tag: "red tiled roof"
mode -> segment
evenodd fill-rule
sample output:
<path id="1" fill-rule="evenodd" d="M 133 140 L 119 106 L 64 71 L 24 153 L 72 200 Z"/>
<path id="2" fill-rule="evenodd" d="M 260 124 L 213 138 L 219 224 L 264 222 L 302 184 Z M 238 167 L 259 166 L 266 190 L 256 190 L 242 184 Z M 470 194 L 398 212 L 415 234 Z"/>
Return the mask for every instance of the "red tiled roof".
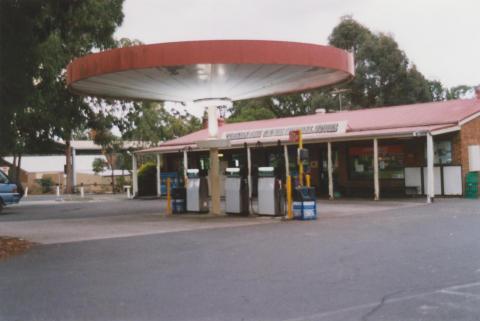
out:
<path id="1" fill-rule="evenodd" d="M 228 132 L 232 132 L 270 128 L 297 126 L 345 121 L 348 125 L 346 133 L 336 134 L 322 134 L 321 139 L 333 139 L 380 135 L 378 136 L 392 135 L 422 131 L 431 131 L 458 125 L 463 120 L 475 114 L 480 113 L 480 100 L 475 99 L 456 100 L 408 105 L 365 109 L 324 114 L 320 113 L 302 116 L 273 119 L 227 124 L 219 127 L 219 135 Z M 159 147 L 139 151 L 146 152 L 176 150 L 186 147 L 195 147 L 197 141 L 208 139 L 208 129 L 203 129 L 193 133 L 164 143 Z M 251 141 L 235 141 L 236 144 L 255 143 L 258 139 Z M 278 137 L 272 140 L 277 141 Z"/>

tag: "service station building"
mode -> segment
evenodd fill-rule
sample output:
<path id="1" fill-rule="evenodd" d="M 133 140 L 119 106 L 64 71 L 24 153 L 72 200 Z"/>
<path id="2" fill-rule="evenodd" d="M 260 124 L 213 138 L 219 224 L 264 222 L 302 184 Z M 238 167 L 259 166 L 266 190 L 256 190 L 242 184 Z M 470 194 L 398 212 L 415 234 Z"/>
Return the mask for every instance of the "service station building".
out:
<path id="1" fill-rule="evenodd" d="M 230 146 L 220 149 L 220 175 L 224 174 L 226 167 L 243 167 L 248 175 L 252 196 L 256 195 L 257 168 L 264 166 L 274 166 L 279 178 L 284 179 L 288 174 L 297 179 L 297 145 L 289 140 L 289 131 L 301 129 L 303 133 L 304 147 L 309 150 L 309 159 L 305 171 L 311 175 L 311 185 L 315 187 L 318 196 L 331 199 L 339 197 L 361 197 L 372 198 L 423 195 L 430 201 L 436 196 L 462 196 L 465 189 L 465 177 L 468 172 L 480 170 L 480 99 L 468 99 L 329 113 L 320 110 L 313 115 L 235 123 L 229 123 L 219 120 L 219 136 L 230 141 Z M 208 138 L 208 128 L 187 135 L 164 143 L 158 147 L 138 151 L 136 155 L 157 154 L 157 191 L 161 191 L 160 173 L 177 172 L 185 177 L 187 168 L 197 168 L 207 173 L 209 168 L 209 152 L 196 144 Z M 134 192 L 138 192 L 138 185 L 134 183 Z M 135 163 L 134 178 L 137 174 Z"/>
<path id="2" fill-rule="evenodd" d="M 196 107 L 208 110 L 208 128 L 164 143 L 157 147 L 136 152 L 136 155 L 155 154 L 157 161 L 157 194 L 161 195 L 163 190 L 162 173 L 174 173 L 187 184 L 188 169 L 194 169 L 197 174 L 208 175 L 209 191 L 211 195 L 211 213 L 220 215 L 220 198 L 224 190 L 225 171 L 227 167 L 238 167 L 243 180 L 248 179 L 250 201 L 256 194 L 259 168 L 268 167 L 276 182 L 291 182 L 287 177 L 299 180 L 285 185 L 302 186 L 304 165 L 317 196 L 330 198 L 354 196 L 371 197 L 376 200 L 389 196 L 425 195 L 429 203 L 436 195 L 457 196 L 465 194 L 466 173 L 480 170 L 480 95 L 477 88 L 477 99 L 460 100 L 330 113 L 319 113 L 304 116 L 229 124 L 218 120 L 217 107 L 230 106 L 235 101 L 310 90 L 349 81 L 354 77 L 354 54 L 334 47 L 292 42 L 249 40 L 208 40 L 156 44 L 119 48 L 74 59 L 67 68 L 67 85 L 72 92 L 103 97 L 181 102 L 193 102 Z M 297 163 L 297 145 L 288 136 L 299 129 L 308 153 L 303 149 L 300 154 L 302 162 Z M 133 158 L 133 192 L 138 193 L 137 161 Z"/>

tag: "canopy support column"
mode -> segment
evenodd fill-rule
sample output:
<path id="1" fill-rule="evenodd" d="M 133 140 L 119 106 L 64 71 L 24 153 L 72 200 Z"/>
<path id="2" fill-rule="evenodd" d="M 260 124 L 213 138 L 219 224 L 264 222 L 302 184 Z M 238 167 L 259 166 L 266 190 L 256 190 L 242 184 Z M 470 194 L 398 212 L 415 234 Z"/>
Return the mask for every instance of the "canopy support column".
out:
<path id="1" fill-rule="evenodd" d="M 333 173 L 332 154 L 332 149 L 331 142 L 327 142 L 327 158 L 328 178 L 328 185 L 329 195 L 329 199 L 332 200 L 334 199 L 334 195 L 333 178 Z"/>
<path id="2" fill-rule="evenodd" d="M 289 163 L 288 146 L 286 145 L 284 145 L 284 152 L 285 170 L 285 176 L 287 180 L 288 178 L 289 175 L 290 177 L 289 167 Z"/>
<path id="3" fill-rule="evenodd" d="M 188 155 L 187 150 L 184 150 L 183 153 L 183 175 L 185 186 L 186 188 L 187 179 L 188 161 Z"/>
<path id="4" fill-rule="evenodd" d="M 427 193 L 427 203 L 429 203 L 433 202 L 435 194 L 434 189 L 434 146 L 433 137 L 431 133 L 427 133 L 427 185 L 428 189 L 426 195 Z"/>
<path id="5" fill-rule="evenodd" d="M 160 154 L 156 154 L 156 165 L 157 169 L 156 174 L 157 195 L 159 197 L 161 197 L 161 156 Z"/>
<path id="6" fill-rule="evenodd" d="M 374 155 L 373 159 L 374 179 L 374 200 L 377 201 L 380 199 L 380 194 L 379 173 L 378 152 L 378 140 L 376 137 L 373 141 L 373 151 Z"/>
<path id="7" fill-rule="evenodd" d="M 253 188 L 252 184 L 251 158 L 251 148 L 249 147 L 247 147 L 247 174 L 249 194 L 249 200 L 251 203 L 252 196 L 252 192 Z"/>
<path id="8" fill-rule="evenodd" d="M 220 189 L 219 163 L 219 150 L 216 148 L 212 148 L 210 151 L 210 174 L 211 198 L 212 203 L 211 206 L 211 214 L 217 215 L 221 214 L 220 197 L 221 196 Z"/>
<path id="9" fill-rule="evenodd" d="M 138 181 L 137 162 L 136 154 L 132 153 L 132 179 L 133 193 L 133 197 L 137 196 L 138 192 Z"/>
<path id="10" fill-rule="evenodd" d="M 210 161 L 210 165 L 209 176 L 211 201 L 210 214 L 217 215 L 221 214 L 221 203 L 220 199 L 221 195 L 220 177 L 220 173 L 219 150 L 221 149 L 230 147 L 229 140 L 220 138 L 217 109 L 219 106 L 227 106 L 227 108 L 232 106 L 232 101 L 226 98 L 211 98 L 207 99 L 202 99 L 193 102 L 199 107 L 207 108 L 208 116 L 208 129 L 209 139 L 197 142 L 197 147 L 209 149 Z M 186 151 L 184 151 L 184 155 L 186 155 Z"/>

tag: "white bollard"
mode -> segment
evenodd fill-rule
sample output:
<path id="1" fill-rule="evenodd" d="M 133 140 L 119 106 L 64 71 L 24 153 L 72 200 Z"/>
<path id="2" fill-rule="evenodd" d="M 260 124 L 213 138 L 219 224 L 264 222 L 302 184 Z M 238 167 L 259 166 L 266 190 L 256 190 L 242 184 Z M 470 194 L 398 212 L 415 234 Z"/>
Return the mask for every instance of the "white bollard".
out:
<path id="1" fill-rule="evenodd" d="M 131 191 L 131 186 L 127 185 L 124 185 L 124 189 L 126 192 L 128 200 L 129 199 L 131 198 L 131 194 L 130 189 Z"/>
<path id="2" fill-rule="evenodd" d="M 80 189 L 81 198 L 84 198 L 85 197 L 84 192 L 84 188 L 85 187 L 81 186 Z"/>
<path id="3" fill-rule="evenodd" d="M 58 184 L 56 187 L 56 196 L 59 197 L 60 197 L 60 188 Z"/>
<path id="4" fill-rule="evenodd" d="M 25 189 L 24 195 L 24 199 L 26 199 L 28 196 L 28 185 Z"/>

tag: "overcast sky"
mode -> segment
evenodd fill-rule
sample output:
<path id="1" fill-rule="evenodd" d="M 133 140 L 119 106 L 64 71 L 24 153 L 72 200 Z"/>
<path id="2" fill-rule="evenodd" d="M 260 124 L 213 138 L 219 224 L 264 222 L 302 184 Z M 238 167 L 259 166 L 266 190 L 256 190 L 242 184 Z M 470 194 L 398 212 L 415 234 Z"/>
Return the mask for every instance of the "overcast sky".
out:
<path id="1" fill-rule="evenodd" d="M 386 32 L 393 36 L 410 59 L 427 78 L 441 81 L 445 85 L 450 87 L 462 84 L 473 85 L 480 84 L 480 0 L 171 0 L 126 0 L 124 4 L 125 19 L 121 28 L 116 33 L 117 37 L 137 38 L 146 44 L 175 41 L 215 39 L 261 39 L 294 41 L 327 44 L 327 39 L 332 30 L 339 22 L 342 15 L 350 15 L 374 32 Z"/>

